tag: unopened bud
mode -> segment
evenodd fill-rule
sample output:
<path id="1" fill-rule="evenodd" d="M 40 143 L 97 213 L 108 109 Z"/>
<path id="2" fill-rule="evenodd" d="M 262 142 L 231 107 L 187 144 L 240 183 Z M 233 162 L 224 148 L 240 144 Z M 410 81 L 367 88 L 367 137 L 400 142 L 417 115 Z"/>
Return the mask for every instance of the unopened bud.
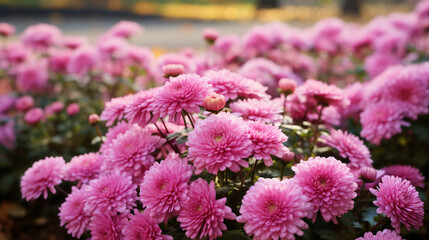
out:
<path id="1" fill-rule="evenodd" d="M 283 154 L 282 159 L 283 161 L 288 162 L 292 162 L 295 158 L 295 154 L 294 152 L 286 151 Z"/>
<path id="2" fill-rule="evenodd" d="M 88 120 L 90 124 L 91 125 L 93 126 L 97 124 L 100 120 L 99 116 L 98 115 L 94 113 L 95 114 L 91 114 L 88 119 Z"/>
<path id="3" fill-rule="evenodd" d="M 225 98 L 223 95 L 215 93 L 211 93 L 211 94 L 206 96 L 203 101 L 203 106 L 206 110 L 214 112 L 218 112 L 219 111 L 225 106 L 226 102 Z"/>
<path id="4" fill-rule="evenodd" d="M 73 116 L 71 115 L 75 115 L 79 113 L 80 109 L 79 105 L 76 103 L 72 103 L 70 104 L 69 104 L 66 111 L 68 115 Z"/>
<path id="5" fill-rule="evenodd" d="M 215 29 L 211 28 L 207 28 L 203 30 L 203 36 L 207 43 L 212 44 L 215 42 L 219 35 L 219 32 Z"/>
<path id="6" fill-rule="evenodd" d="M 368 182 L 372 182 L 376 179 L 377 173 L 376 169 L 375 169 L 371 167 L 362 167 L 359 172 L 360 178 Z"/>
<path id="7" fill-rule="evenodd" d="M 183 65 L 181 64 L 167 64 L 162 67 L 162 70 L 165 78 L 174 77 L 175 77 L 183 73 L 184 73 L 185 70 Z"/>
<path id="8" fill-rule="evenodd" d="M 42 109 L 40 108 L 34 108 L 28 111 L 27 112 L 24 117 L 25 122 L 32 126 L 37 124 L 38 123 L 43 119 L 44 115 L 44 113 Z"/>
<path id="9" fill-rule="evenodd" d="M 280 92 L 286 94 L 284 95 L 288 95 L 294 92 L 297 86 L 295 81 L 291 79 L 285 78 L 283 78 L 279 80 L 278 87 Z"/>

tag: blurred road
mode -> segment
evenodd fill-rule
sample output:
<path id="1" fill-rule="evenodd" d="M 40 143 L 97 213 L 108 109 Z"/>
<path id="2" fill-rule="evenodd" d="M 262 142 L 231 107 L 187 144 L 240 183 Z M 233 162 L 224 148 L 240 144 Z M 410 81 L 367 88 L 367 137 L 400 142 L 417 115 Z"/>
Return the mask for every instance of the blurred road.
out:
<path id="1" fill-rule="evenodd" d="M 18 16 L 14 15 L 4 16 L 0 16 L 0 22 L 7 22 L 16 26 L 17 33 L 15 37 L 20 34 L 29 26 L 38 23 L 47 23 L 56 25 L 63 30 L 64 35 L 83 35 L 88 37 L 91 43 L 95 42 L 99 36 L 120 20 L 126 20 L 135 21 L 141 24 L 146 30 L 144 34 L 134 37 L 132 42 L 140 45 L 152 47 L 159 47 L 170 50 L 191 46 L 197 48 L 203 48 L 205 44 L 201 35 L 203 29 L 209 27 L 218 29 L 221 34 L 242 34 L 256 24 L 262 24 L 262 22 L 252 21 L 235 22 L 223 21 L 217 21 L 213 22 L 193 20 L 182 20 L 164 19 L 156 17 L 129 17 L 102 15 L 69 15 L 51 14 L 46 16 Z"/>

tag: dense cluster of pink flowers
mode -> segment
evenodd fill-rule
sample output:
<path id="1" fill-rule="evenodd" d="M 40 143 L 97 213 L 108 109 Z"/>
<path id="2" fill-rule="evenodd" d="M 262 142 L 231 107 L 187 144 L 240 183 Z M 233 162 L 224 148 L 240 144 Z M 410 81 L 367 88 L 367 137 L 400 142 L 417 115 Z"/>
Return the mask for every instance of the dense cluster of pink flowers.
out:
<path id="1" fill-rule="evenodd" d="M 419 170 L 404 162 L 390 166 L 377 161 L 370 148 L 383 145 L 383 141 L 404 133 L 404 129 L 429 112 L 429 66 L 415 54 L 426 54 L 418 43 L 426 37 L 429 24 L 429 1 L 423 1 L 414 12 L 377 18 L 363 26 L 352 25 L 335 18 L 326 19 L 303 31 L 277 22 L 255 27 L 242 36 L 222 35 L 212 28 L 204 31 L 203 36 L 209 46 L 203 54 L 189 49 L 154 57 L 149 49 L 130 44 L 127 39 L 145 30 L 136 23 L 124 21 L 114 26 L 92 47 L 85 39 L 64 37 L 56 27 L 42 24 L 28 28 L 22 36 L 22 45 L 7 45 L 0 62 L 16 79 L 20 98 L 5 97 L 9 105 L 0 109 L 0 119 L 14 106 L 29 125 L 35 125 L 65 109 L 70 119 L 84 108 L 71 101 L 66 108 L 63 102 L 53 102 L 42 109 L 29 94 L 48 92 L 51 72 L 75 78 L 80 85 L 105 80 L 121 85 L 118 79 L 130 77 L 138 87 L 122 96 L 109 96 L 100 115 L 91 115 L 88 120 L 93 127 L 105 120 L 108 131 L 99 135 L 99 151 L 75 156 L 67 162 L 61 157 L 48 157 L 33 164 L 21 179 L 21 195 L 28 201 L 54 194 L 64 180 L 75 184 L 61 206 L 59 216 L 61 223 L 73 237 L 80 238 L 89 232 L 91 239 L 172 239 L 178 236 L 194 239 L 216 239 L 229 233 L 246 234 L 255 239 L 291 239 L 308 234 L 321 235 L 323 231 L 314 231 L 320 222 L 336 225 L 335 229 L 345 228 L 356 239 L 401 239 L 412 227 L 418 230 L 423 226 L 424 210 L 417 188 L 425 188 L 425 178 Z M 13 121 L 0 125 L 0 143 L 8 148 L 14 148 Z M 0 23 L 0 35 L 7 37 L 14 31 Z M 37 52 L 49 55 L 46 62 L 32 59 Z M 30 55 L 17 56 L 15 49 L 31 49 Z M 362 77 L 349 73 L 362 66 L 366 74 Z M 377 217 L 369 219 L 361 213 L 372 209 Z M 362 127 L 358 130 L 347 127 L 350 121 Z M 346 227 L 347 219 L 355 219 Z"/>

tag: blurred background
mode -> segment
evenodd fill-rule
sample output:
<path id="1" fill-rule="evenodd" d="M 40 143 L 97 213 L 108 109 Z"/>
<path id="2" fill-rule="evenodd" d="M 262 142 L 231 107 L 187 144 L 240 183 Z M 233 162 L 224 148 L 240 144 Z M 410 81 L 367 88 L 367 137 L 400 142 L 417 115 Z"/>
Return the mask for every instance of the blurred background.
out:
<path id="1" fill-rule="evenodd" d="M 131 20 L 142 24 L 146 29 L 146 34 L 136 38 L 134 43 L 162 49 L 176 49 L 188 46 L 203 47 L 204 43 L 201 39 L 201 30 L 207 27 L 217 28 L 223 34 L 242 34 L 252 26 L 258 23 L 273 21 L 287 22 L 296 26 L 308 26 L 321 19 L 328 17 L 339 17 L 349 21 L 365 22 L 378 15 L 384 15 L 391 12 L 406 12 L 412 10 L 418 0 L 258 0 L 0 0 L 0 22 L 8 22 L 16 26 L 17 33 L 21 33 L 26 27 L 35 23 L 42 22 L 58 25 L 66 35 L 87 35 L 92 42 L 100 35 L 120 20 Z M 170 41 L 172 36 L 176 36 L 174 41 Z"/>

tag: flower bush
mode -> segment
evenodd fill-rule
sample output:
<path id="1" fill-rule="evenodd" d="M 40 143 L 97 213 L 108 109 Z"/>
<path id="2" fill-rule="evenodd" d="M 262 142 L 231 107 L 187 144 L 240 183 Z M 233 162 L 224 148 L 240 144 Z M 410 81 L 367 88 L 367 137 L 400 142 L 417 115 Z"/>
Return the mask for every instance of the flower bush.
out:
<path id="1" fill-rule="evenodd" d="M 325 19 L 306 29 L 297 29 L 279 22 L 255 27 L 242 36 L 224 36 L 212 29 L 204 31 L 203 36 L 209 47 L 202 53 L 187 49 L 154 58 L 148 49 L 132 45 L 125 40 L 144 30 L 137 23 L 121 22 L 102 36 L 96 46 L 90 46 L 81 38 L 66 38 L 52 25 L 35 25 L 24 31 L 21 43 L 10 43 L 2 52 L 3 82 L 11 89 L 2 96 L 2 120 L 0 141 L 7 154 L 13 154 L 20 146 L 14 138 L 28 137 L 50 125 L 54 129 L 45 134 L 45 141 L 60 141 L 64 152 L 56 152 L 48 147 L 47 158 L 37 161 L 24 174 L 21 180 L 21 196 L 28 200 L 61 192 L 67 195 L 59 210 L 61 223 L 73 237 L 99 239 L 337 239 L 380 239 L 423 238 L 428 225 L 424 225 L 427 175 L 429 134 L 429 76 L 427 58 L 429 1 L 421 1 L 413 12 L 379 17 L 362 26 L 346 23 L 337 18 Z M 67 146 L 67 135 L 61 130 L 81 126 L 95 131 L 80 133 L 95 141 L 82 141 L 76 137 Z M 97 105 L 83 104 L 81 97 L 90 97 Z M 9 28 L 1 26 L 1 35 L 7 38 Z M 93 129 L 105 120 L 107 128 Z M 85 121 L 77 122 L 77 116 L 85 116 Z M 49 95 L 53 101 L 43 100 Z M 104 99 L 104 108 L 99 106 Z"/>

